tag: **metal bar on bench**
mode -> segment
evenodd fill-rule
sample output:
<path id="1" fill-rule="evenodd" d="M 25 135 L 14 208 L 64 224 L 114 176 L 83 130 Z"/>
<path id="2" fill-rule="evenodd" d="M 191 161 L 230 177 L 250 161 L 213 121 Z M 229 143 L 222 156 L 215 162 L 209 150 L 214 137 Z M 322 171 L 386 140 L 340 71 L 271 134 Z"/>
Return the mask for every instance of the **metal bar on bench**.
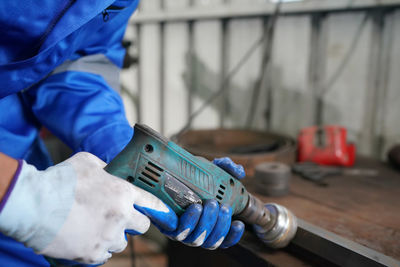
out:
<path id="1" fill-rule="evenodd" d="M 295 237 L 292 241 L 289 246 L 282 250 L 303 262 L 309 263 L 313 266 L 336 266 L 351 267 L 355 266 L 372 267 L 388 266 L 391 267 L 400 267 L 399 261 L 374 250 L 313 225 L 303 220 L 298 219 L 298 229 Z M 244 249 L 256 258 L 262 257 L 267 264 L 276 264 L 272 258 L 268 259 L 269 254 L 273 255 L 274 251 L 269 248 L 252 233 L 247 231 L 239 243 L 238 249 Z M 281 263 L 285 266 L 285 263 Z"/>
<path id="2" fill-rule="evenodd" d="M 292 243 L 293 244 L 321 257 L 331 262 L 340 266 L 362 266 L 366 267 L 371 266 L 400 266 L 400 262 L 379 252 L 347 239 L 339 236 L 333 233 L 313 225 L 303 220 L 298 219 L 298 231 Z"/>

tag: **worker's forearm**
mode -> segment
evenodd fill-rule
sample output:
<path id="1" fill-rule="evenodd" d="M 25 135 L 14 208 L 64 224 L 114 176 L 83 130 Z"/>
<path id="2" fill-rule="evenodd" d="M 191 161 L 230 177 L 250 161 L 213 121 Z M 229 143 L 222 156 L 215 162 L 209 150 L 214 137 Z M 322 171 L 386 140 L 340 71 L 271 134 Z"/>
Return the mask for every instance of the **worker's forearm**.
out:
<path id="1" fill-rule="evenodd" d="M 0 201 L 2 200 L 6 193 L 12 181 L 18 167 L 18 161 L 0 152 Z"/>

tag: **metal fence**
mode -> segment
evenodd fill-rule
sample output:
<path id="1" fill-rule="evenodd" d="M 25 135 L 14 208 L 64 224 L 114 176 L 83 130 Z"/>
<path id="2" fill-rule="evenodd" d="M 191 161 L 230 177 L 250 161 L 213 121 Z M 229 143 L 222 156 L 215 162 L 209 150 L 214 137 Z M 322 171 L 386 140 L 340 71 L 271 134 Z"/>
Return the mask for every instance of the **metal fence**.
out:
<path id="1" fill-rule="evenodd" d="M 349 139 L 357 143 L 360 153 L 380 157 L 393 144 L 400 141 L 400 74 L 400 0 L 308 0 L 290 3 L 282 3 L 276 23 L 271 23 L 277 5 L 265 0 L 198 1 L 182 0 L 146 0 L 141 3 L 139 12 L 133 16 L 126 37 L 135 43 L 129 52 L 139 58 L 139 64 L 122 73 L 122 80 L 135 104 L 126 103 L 129 120 L 146 123 L 168 136 L 178 131 L 190 120 L 190 116 L 212 97 L 213 101 L 189 124 L 194 128 L 231 127 L 265 129 L 295 136 L 300 128 L 315 124 L 341 124 L 349 129 Z"/>

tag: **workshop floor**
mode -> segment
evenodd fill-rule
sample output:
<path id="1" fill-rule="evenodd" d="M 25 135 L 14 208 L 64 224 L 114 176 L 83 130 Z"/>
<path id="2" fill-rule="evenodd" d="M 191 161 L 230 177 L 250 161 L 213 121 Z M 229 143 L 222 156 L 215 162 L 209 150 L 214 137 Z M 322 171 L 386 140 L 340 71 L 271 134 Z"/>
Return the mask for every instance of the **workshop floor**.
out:
<path id="1" fill-rule="evenodd" d="M 131 254 L 131 248 L 132 240 L 129 240 L 129 243 L 127 247 L 122 253 L 114 254 L 112 258 L 103 266 L 108 267 L 156 267 L 154 266 L 161 267 L 167 266 L 167 257 L 160 247 L 156 242 L 141 236 L 132 237 L 134 241 L 133 244 L 134 258 L 132 261 Z"/>

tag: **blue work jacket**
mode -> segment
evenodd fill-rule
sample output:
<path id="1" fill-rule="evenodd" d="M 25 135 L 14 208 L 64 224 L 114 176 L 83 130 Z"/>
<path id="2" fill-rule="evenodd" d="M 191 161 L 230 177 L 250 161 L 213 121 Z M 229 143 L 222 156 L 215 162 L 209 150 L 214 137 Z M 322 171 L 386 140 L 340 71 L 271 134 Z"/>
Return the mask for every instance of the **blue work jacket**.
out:
<path id="1" fill-rule="evenodd" d="M 75 151 L 89 151 L 108 163 L 128 143 L 134 132 L 126 119 L 121 99 L 117 91 L 119 74 L 125 52 L 121 43 L 129 18 L 137 6 L 139 0 L 94 0 L 90 1 L 62 0 L 33 0 L 11 1 L 0 1 L 0 151 L 15 158 L 23 159 L 41 169 L 47 168 L 51 163 L 38 133 L 43 125 Z M 0 234 L 0 266 L 50 266 L 44 257 L 36 254 L 30 249 L 8 237 Z"/>

